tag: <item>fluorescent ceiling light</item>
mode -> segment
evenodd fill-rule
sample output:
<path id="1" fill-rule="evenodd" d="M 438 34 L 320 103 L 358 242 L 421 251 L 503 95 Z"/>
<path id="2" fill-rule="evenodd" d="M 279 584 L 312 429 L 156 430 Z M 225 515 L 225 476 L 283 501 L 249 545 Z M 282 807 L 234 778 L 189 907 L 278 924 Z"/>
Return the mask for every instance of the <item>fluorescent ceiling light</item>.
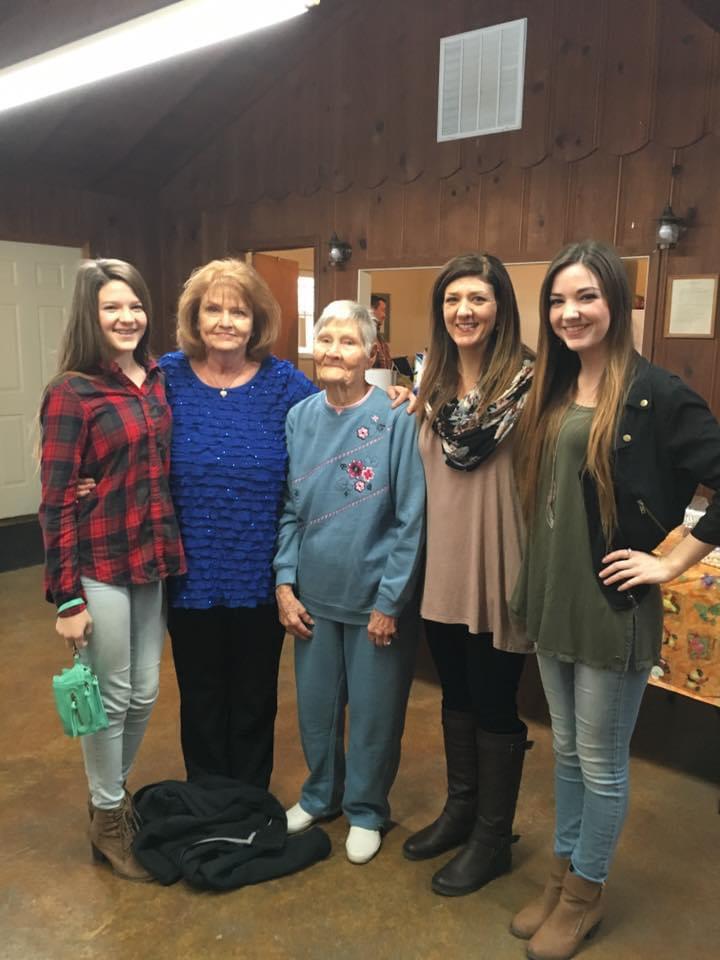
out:
<path id="1" fill-rule="evenodd" d="M 169 6 L 27 60 L 0 71 L 0 111 L 7 110 L 198 49 L 249 33 L 294 17 L 317 5 L 320 0 L 211 0 L 182 0 Z"/>

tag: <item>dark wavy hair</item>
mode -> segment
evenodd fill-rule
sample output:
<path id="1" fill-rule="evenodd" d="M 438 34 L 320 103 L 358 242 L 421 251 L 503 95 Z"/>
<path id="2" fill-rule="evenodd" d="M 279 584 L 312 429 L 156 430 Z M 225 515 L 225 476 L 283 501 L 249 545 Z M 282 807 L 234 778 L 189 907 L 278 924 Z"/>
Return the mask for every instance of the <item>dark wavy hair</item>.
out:
<path id="1" fill-rule="evenodd" d="M 444 265 L 434 284 L 431 297 L 431 340 L 419 392 L 418 414 L 421 420 L 427 418 L 431 424 L 443 406 L 457 396 L 458 382 L 458 350 L 445 325 L 443 308 L 445 291 L 451 283 L 464 277 L 476 277 L 493 287 L 497 308 L 495 324 L 485 349 L 484 366 L 479 382 L 485 407 L 507 390 L 526 356 L 532 356 L 532 352 L 522 344 L 519 313 L 513 285 L 505 267 L 499 259 L 488 253 L 466 253 L 453 258 Z"/>

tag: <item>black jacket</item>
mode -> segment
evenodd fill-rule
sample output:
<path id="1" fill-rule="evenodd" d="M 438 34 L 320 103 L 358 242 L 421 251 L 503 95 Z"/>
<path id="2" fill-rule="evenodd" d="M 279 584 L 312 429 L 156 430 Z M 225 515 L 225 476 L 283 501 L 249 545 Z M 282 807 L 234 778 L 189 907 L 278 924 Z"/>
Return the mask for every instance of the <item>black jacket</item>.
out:
<path id="1" fill-rule="evenodd" d="M 285 811 L 273 795 L 262 789 L 220 776 L 210 776 L 199 782 L 165 781 L 142 788 L 133 798 L 142 824 L 132 845 L 137 859 L 161 884 L 169 885 L 183 878 L 194 887 L 219 891 L 234 889 L 292 873 L 327 857 L 330 851 L 330 842 L 326 833 L 317 826 L 296 836 L 288 836 Z"/>
<path id="2" fill-rule="evenodd" d="M 716 491 L 705 515 L 692 531 L 696 538 L 711 545 L 720 545 L 720 445 L 720 426 L 703 400 L 678 377 L 638 356 L 633 382 L 620 420 L 615 443 L 613 472 L 619 525 L 612 539 L 612 549 L 631 548 L 649 552 L 659 545 L 669 532 L 683 521 L 684 512 L 700 483 Z M 596 574 L 603 568 L 602 557 L 609 552 L 602 531 L 597 493 L 594 481 L 586 472 L 582 477 L 593 564 Z M 615 609 L 626 609 L 642 598 L 648 588 L 644 586 L 633 589 L 632 596 L 618 591 L 616 585 L 600 586 L 608 602 Z"/>

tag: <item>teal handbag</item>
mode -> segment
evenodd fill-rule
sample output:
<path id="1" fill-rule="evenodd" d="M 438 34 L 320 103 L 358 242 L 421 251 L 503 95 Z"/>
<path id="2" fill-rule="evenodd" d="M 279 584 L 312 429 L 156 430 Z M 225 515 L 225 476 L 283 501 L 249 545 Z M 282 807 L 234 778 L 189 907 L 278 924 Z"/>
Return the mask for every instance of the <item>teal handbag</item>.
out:
<path id="1" fill-rule="evenodd" d="M 61 674 L 53 676 L 52 685 L 56 706 L 64 731 L 68 736 L 75 737 L 97 732 L 108 727 L 108 721 L 102 701 L 97 678 L 89 667 L 81 663 L 76 654 L 72 668 L 64 668 Z"/>

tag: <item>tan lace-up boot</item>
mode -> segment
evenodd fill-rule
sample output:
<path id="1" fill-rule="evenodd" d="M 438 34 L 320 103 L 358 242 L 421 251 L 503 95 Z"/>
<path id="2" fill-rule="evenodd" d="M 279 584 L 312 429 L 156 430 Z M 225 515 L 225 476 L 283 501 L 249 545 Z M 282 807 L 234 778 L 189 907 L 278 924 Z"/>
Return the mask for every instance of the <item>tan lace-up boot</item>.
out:
<path id="1" fill-rule="evenodd" d="M 93 857 L 96 862 L 109 862 L 114 872 L 126 879 L 137 881 L 149 881 L 153 878 L 137 861 L 132 851 L 132 844 L 137 828 L 134 812 L 126 794 L 121 806 L 107 810 L 94 807 L 90 828 L 90 838 Z"/>

